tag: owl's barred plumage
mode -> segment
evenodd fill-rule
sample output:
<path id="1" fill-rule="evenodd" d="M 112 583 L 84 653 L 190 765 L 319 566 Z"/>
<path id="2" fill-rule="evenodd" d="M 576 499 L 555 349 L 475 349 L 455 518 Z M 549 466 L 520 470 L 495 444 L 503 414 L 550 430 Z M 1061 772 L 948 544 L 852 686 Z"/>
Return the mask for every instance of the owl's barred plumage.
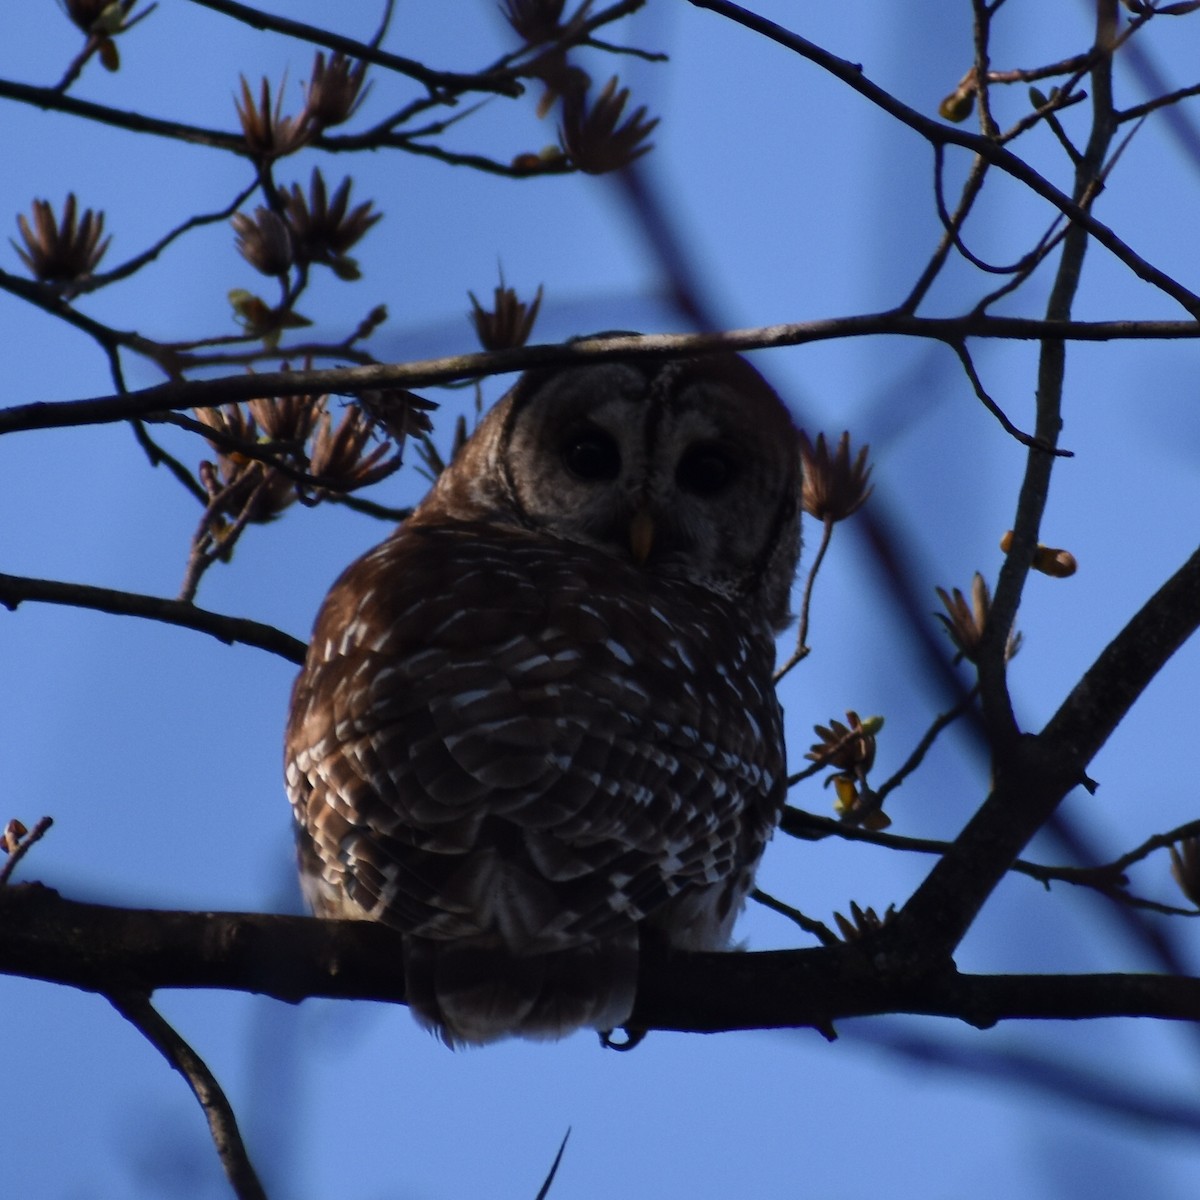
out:
<path id="1" fill-rule="evenodd" d="M 780 710 L 772 686 L 774 634 L 784 621 L 799 547 L 796 433 L 782 404 L 745 360 L 726 355 L 656 365 L 613 364 L 528 374 L 498 403 L 408 522 L 343 573 L 324 604 L 293 699 L 287 737 L 287 786 L 296 814 L 304 890 L 318 915 L 379 919 L 403 932 L 407 994 L 415 1015 L 452 1044 L 484 1043 L 505 1036 L 558 1037 L 578 1027 L 615 1028 L 632 1012 L 641 937 L 691 949 L 723 949 L 783 802 L 786 777 Z"/>

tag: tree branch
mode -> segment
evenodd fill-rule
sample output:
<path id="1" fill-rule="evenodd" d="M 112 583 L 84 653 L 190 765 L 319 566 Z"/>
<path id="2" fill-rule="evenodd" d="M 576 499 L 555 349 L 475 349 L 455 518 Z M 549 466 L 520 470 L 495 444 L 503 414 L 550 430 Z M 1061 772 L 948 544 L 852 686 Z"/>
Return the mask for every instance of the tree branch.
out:
<path id="1" fill-rule="evenodd" d="M 1041 737 L 1053 751 L 1085 767 L 1116 729 L 1139 696 L 1173 655 L 1200 625 L 1200 547 L 1149 600 L 1098 657 L 1044 728 Z"/>
<path id="2" fill-rule="evenodd" d="M 140 1032 L 186 1080 L 206 1116 L 215 1148 L 236 1195 L 241 1200 L 267 1200 L 265 1192 L 253 1168 L 240 1133 L 232 1107 L 212 1072 L 191 1047 L 152 1005 L 147 993 L 122 991 L 108 996 L 114 1008 Z"/>
<path id="3" fill-rule="evenodd" d="M 806 39 L 727 0 L 689 0 L 697 7 L 707 9 L 774 41 L 814 63 L 934 145 L 955 145 L 973 152 L 1027 186 L 1101 243 L 1136 275 L 1169 295 L 1194 317 L 1200 319 L 1200 297 L 1138 255 L 1107 226 L 1018 157 L 988 137 L 977 135 L 931 118 L 910 107 L 866 77 L 860 65 L 844 60 Z"/>
<path id="4" fill-rule="evenodd" d="M 377 364 L 313 371 L 266 372 L 168 383 L 122 394 L 62 402 L 37 402 L 0 409 L 0 435 L 28 430 L 112 423 L 164 411 L 217 406 L 269 395 L 293 395 L 316 391 L 345 394 L 375 388 L 431 386 L 542 367 L 562 367 L 618 359 L 666 358 L 723 351 L 739 352 L 853 337 L 889 334 L 928 338 L 954 347 L 970 336 L 1033 341 L 1050 337 L 1079 341 L 1200 339 L 1200 321 L 1057 322 L 974 313 L 962 317 L 926 318 L 895 310 L 885 312 L 704 334 L 590 337 L 567 344 L 538 344 L 510 350 L 464 354 L 403 364 Z M 281 358 L 293 353 L 285 346 L 277 352 Z"/>
<path id="5" fill-rule="evenodd" d="M 125 989 L 196 988 L 244 991 L 294 1003 L 310 997 L 404 1002 L 403 966 L 398 934 L 378 923 L 236 913 L 202 913 L 125 909 L 70 901 L 37 884 L 0 889 L 0 972 L 110 994 L 117 982 Z M 902 1013 L 949 1017 L 983 1028 L 1008 1019 L 1069 1019 L 1140 1016 L 1200 1021 L 1200 979 L 1141 974 L 966 976 L 951 970 L 926 975 L 881 968 L 875 939 L 829 947 L 761 953 L 644 953 L 632 1026 L 698 1032 L 813 1026 L 822 1030 L 841 1017 Z M 875 937 L 886 940 L 890 925 Z"/>
<path id="6" fill-rule="evenodd" d="M 270 625 L 249 619 L 228 616 L 197 607 L 191 603 L 88 585 L 46 580 L 0 573 L 0 604 L 12 611 L 25 601 L 48 603 L 100 611 L 117 615 L 136 616 L 203 632 L 228 645 L 240 643 L 269 651 L 297 664 L 303 662 L 307 647 L 305 643 Z"/>
<path id="7" fill-rule="evenodd" d="M 191 0 L 191 2 L 233 18 L 254 28 L 278 33 L 346 55 L 350 59 L 363 61 L 400 73 L 432 89 L 489 91 L 515 97 L 523 93 L 524 87 L 510 75 L 496 74 L 468 74 L 434 70 L 417 61 L 381 50 L 374 46 L 305 23 L 271 14 L 231 0 Z"/>
<path id="8" fill-rule="evenodd" d="M 1067 793 L 1079 784 L 1090 785 L 1085 769 L 1147 685 L 1200 624 L 1200 554 L 1200 549 L 1157 591 L 1104 650 L 1038 736 L 1022 735 L 996 762 L 996 782 L 990 796 L 902 910 L 897 920 L 905 951 L 920 959 L 953 952 L 982 905 L 1031 837 L 1045 824 Z"/>

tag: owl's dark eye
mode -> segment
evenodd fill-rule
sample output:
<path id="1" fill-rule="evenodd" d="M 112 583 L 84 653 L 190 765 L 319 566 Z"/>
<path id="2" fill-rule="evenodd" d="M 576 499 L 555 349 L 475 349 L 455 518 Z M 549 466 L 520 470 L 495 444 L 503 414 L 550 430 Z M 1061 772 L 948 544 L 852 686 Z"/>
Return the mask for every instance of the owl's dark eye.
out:
<path id="1" fill-rule="evenodd" d="M 614 438 L 599 429 L 588 429 L 572 435 L 563 446 L 563 460 L 569 471 L 580 480 L 591 482 L 609 481 L 617 478 L 621 467 L 621 457 L 619 448 Z"/>
<path id="2" fill-rule="evenodd" d="M 676 473 L 676 480 L 681 488 L 701 497 L 713 496 L 724 490 L 732 480 L 736 472 L 734 461 L 727 452 L 720 447 L 709 444 L 700 444 L 690 448 L 680 460 Z"/>

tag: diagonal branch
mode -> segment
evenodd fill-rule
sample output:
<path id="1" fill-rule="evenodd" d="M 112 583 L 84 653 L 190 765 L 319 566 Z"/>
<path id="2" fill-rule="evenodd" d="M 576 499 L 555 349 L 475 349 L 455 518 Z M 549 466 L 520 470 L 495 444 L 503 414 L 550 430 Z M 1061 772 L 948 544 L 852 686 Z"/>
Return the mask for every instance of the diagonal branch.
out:
<path id="1" fill-rule="evenodd" d="M 431 69 L 420 62 L 381 50 L 374 46 L 293 19 L 277 16 L 232 0 L 191 0 L 191 2 L 223 14 L 257 29 L 280 33 L 404 75 L 432 89 L 489 91 L 514 97 L 522 95 L 523 86 L 509 74 L 465 74 Z"/>
<path id="2" fill-rule="evenodd" d="M 243 644 L 265 650 L 298 664 L 303 661 L 307 648 L 305 643 L 272 626 L 251 619 L 232 617 L 201 608 L 187 602 L 87 585 L 4 574 L 0 574 L 0 605 L 14 611 L 23 602 L 40 602 L 94 610 L 117 615 L 136 616 L 203 632 L 228 645 Z"/>
<path id="3" fill-rule="evenodd" d="M 899 952 L 923 959 L 953 952 L 985 901 L 1029 840 L 1051 817 L 1061 800 L 1077 785 L 1089 785 L 1085 769 L 1149 683 L 1200 624 L 1200 554 L 1200 549 L 1155 593 L 1103 651 L 1039 735 L 1020 737 L 996 763 L 996 783 L 990 796 L 902 910 L 894 930 Z"/>
<path id="4" fill-rule="evenodd" d="M 114 1008 L 140 1032 L 186 1080 L 206 1116 L 215 1148 L 238 1200 L 268 1200 L 251 1163 L 239 1130 L 233 1109 L 212 1072 L 191 1047 L 152 1005 L 146 992 L 114 992 L 108 997 Z"/>
<path id="5" fill-rule="evenodd" d="M 1200 547 L 1154 595 L 1097 658 L 1047 724 L 1041 736 L 1055 751 L 1069 756 L 1083 766 L 1090 762 L 1147 686 L 1181 645 L 1200 627 Z"/>

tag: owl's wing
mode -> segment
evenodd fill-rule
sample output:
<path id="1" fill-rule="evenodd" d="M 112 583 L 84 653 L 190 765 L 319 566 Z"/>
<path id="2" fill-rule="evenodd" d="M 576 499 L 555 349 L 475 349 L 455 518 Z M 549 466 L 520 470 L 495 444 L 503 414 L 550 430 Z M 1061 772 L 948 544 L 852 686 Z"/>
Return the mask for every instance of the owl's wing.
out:
<path id="1" fill-rule="evenodd" d="M 289 791 L 329 896 L 347 894 L 364 912 L 421 937 L 458 938 L 497 929 L 505 943 L 533 953 L 623 929 L 688 892 L 716 891 L 725 931 L 778 815 L 785 785 L 779 709 L 769 685 L 771 648 L 765 639 L 729 634 L 737 614 L 709 610 L 727 602 L 692 588 L 654 583 L 608 556 L 488 527 L 417 528 L 404 529 L 342 576 L 318 621 L 308 662 L 296 688 L 289 732 Z M 321 883 L 309 887 L 321 908 Z"/>

